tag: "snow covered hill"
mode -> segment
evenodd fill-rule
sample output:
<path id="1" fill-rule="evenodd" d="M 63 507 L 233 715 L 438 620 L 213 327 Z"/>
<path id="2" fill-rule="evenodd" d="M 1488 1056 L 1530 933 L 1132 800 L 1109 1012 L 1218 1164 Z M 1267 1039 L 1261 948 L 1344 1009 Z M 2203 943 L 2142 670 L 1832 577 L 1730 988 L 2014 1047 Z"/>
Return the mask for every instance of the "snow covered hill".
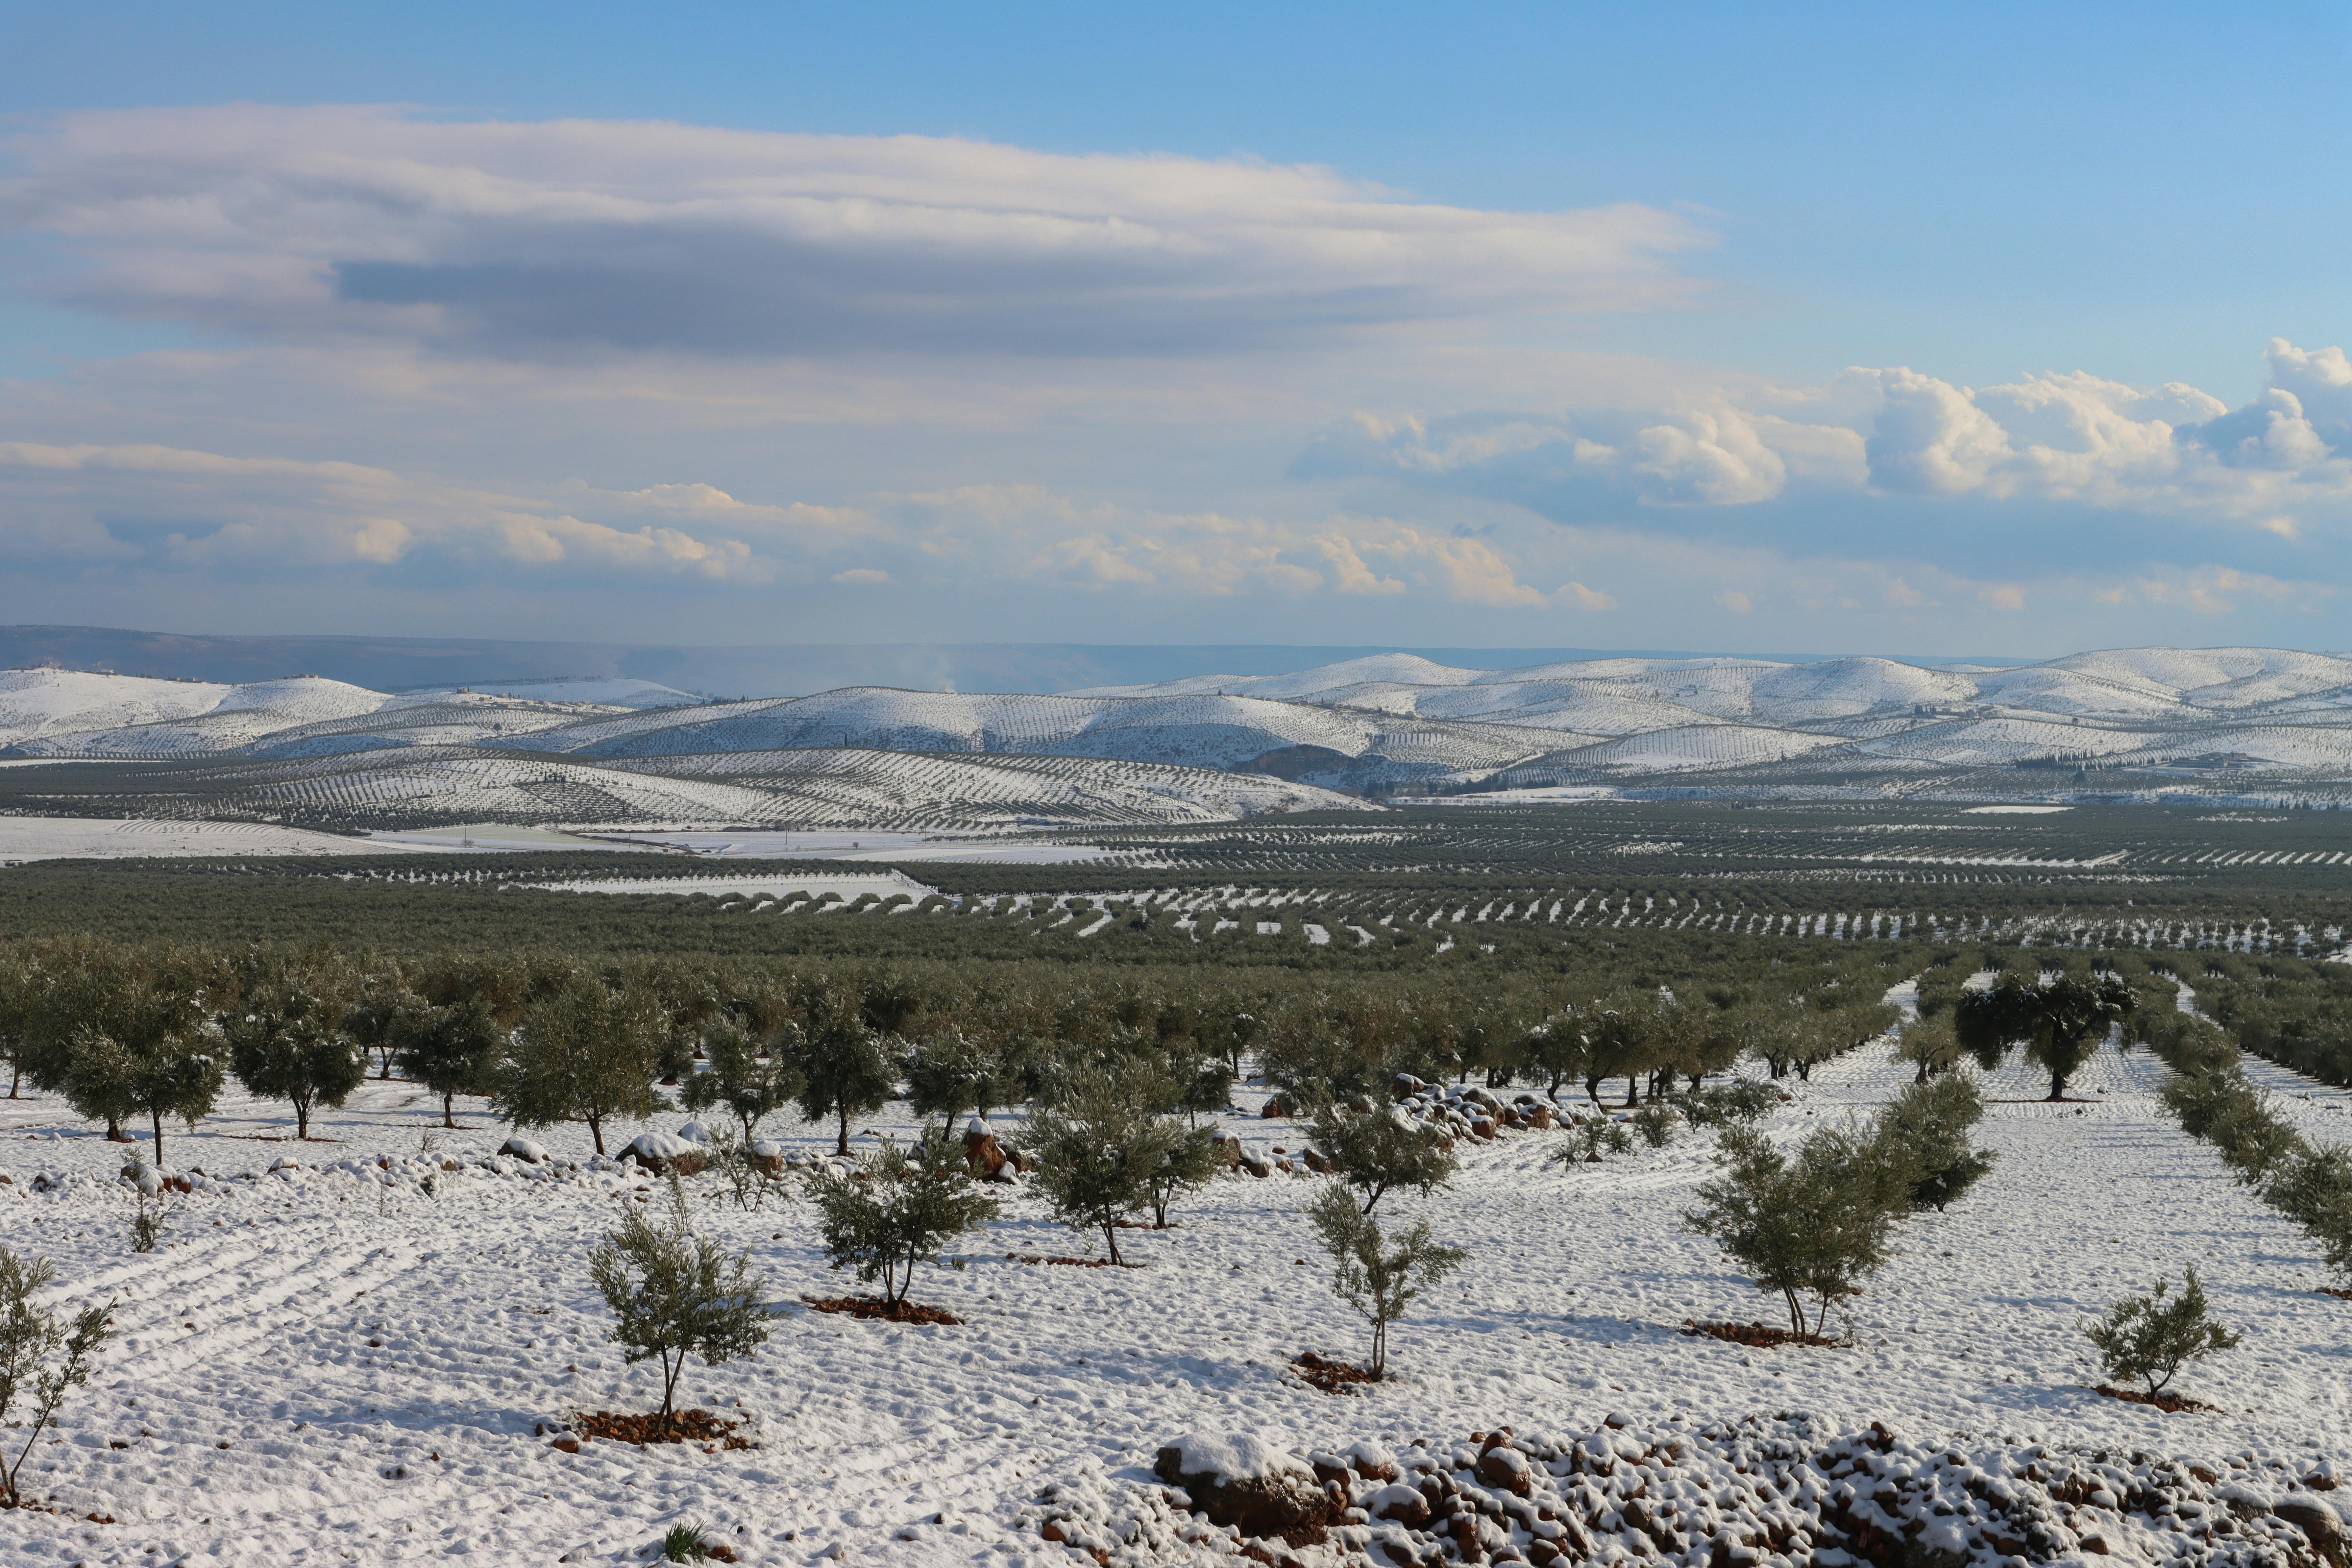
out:
<path id="1" fill-rule="evenodd" d="M 1158 790 L 1152 768 L 1254 775 L 1364 796 L 1554 784 L 1663 784 L 1800 789 L 1873 784 L 2030 794 L 2056 787 L 2243 794 L 2281 786 L 2352 799 L 2352 658 L 2290 650 L 2137 648 L 2084 653 L 2031 666 L 1935 668 L 1870 657 L 1801 663 L 1748 658 L 1603 658 L 1494 670 L 1448 667 L 1412 654 L 1378 655 L 1276 676 L 1200 676 L 1144 687 L 988 696 L 858 686 L 806 697 L 709 702 L 646 680 L 577 680 L 391 695 L 315 677 L 232 686 L 43 669 L 0 672 L 0 753 L 20 758 L 189 763 L 318 761 L 362 795 L 390 775 L 446 774 L 454 749 L 486 778 L 503 766 L 566 777 L 582 766 L 649 777 L 688 759 L 804 752 L 1090 760 L 1143 769 L 1098 774 L 1120 792 Z M 965 771 L 937 804 L 946 810 L 1000 797 L 994 776 Z M 875 785 L 874 809 L 918 810 L 895 778 Z M 675 800 L 645 797 L 653 816 L 673 821 Z M 643 793 L 636 785 L 604 794 L 626 803 Z M 1174 793 L 1204 801 L 1195 782 Z"/>

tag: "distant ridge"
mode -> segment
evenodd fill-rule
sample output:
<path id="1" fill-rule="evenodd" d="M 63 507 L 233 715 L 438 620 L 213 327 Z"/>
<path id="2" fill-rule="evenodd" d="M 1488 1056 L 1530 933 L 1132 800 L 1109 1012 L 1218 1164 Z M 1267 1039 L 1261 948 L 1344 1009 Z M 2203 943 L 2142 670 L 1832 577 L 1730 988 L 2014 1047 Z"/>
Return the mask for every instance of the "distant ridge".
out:
<path id="1" fill-rule="evenodd" d="M 707 697 L 801 696 L 860 685 L 996 694 L 1151 684 L 1212 675 L 1275 676 L 1376 656 L 1409 654 L 1439 665 L 1491 668 L 1612 658 L 1703 658 L 1688 651 L 1235 645 L 1153 646 L 1055 644 L 812 644 L 747 647 L 338 636 L 217 636 L 100 627 L 0 625 L 0 669 L 44 667 L 237 685 L 310 674 L 383 692 L 562 680 L 637 679 Z M 1917 665 L 2015 664 L 2022 660 L 1998 658 L 1906 659 Z M 1836 656 L 1774 655 L 1779 662 L 1811 663 Z"/>

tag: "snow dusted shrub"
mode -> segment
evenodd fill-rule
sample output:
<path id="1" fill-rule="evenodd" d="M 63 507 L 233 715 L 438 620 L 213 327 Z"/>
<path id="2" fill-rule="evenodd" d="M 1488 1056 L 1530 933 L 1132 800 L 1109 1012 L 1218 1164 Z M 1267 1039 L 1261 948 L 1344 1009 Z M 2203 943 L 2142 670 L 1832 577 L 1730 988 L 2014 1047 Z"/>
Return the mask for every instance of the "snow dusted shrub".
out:
<path id="1" fill-rule="evenodd" d="M 1578 1124 L 1560 1151 L 1553 1157 L 1565 1163 L 1595 1163 L 1605 1153 L 1622 1153 L 1631 1152 L 1634 1145 L 1633 1136 L 1625 1125 L 1602 1118 L 1593 1118 Z"/>
<path id="2" fill-rule="evenodd" d="M 861 1157 L 855 1173 L 822 1166 L 808 1177 L 805 1189 L 819 1209 L 821 1236 L 833 1263 L 854 1268 L 861 1283 L 880 1283 L 885 1300 L 894 1307 L 904 1301 L 917 1262 L 937 1259 L 942 1244 L 995 1219 L 1002 1208 L 972 1182 L 961 1142 L 934 1128 L 907 1150 L 886 1140 L 879 1151 Z"/>
<path id="3" fill-rule="evenodd" d="M 939 1115 L 950 1130 L 967 1109 L 984 1118 L 992 1109 L 1024 1099 L 1020 1090 L 1018 1066 L 997 1042 L 971 1037 L 960 1030 L 950 1030 L 928 1038 L 908 1052 L 906 1063 L 909 1104 L 919 1117 Z"/>
<path id="4" fill-rule="evenodd" d="M 2221 1152 L 2222 1159 L 2241 1182 L 2259 1188 L 2306 1146 L 2293 1126 L 2273 1110 L 2265 1096 L 2247 1084 L 2244 1092 L 2231 1096 L 2213 1117 L 2206 1135 Z"/>
<path id="5" fill-rule="evenodd" d="M 1363 1113 L 1327 1100 L 1316 1110 L 1308 1129 L 1311 1144 L 1329 1163 L 1334 1173 L 1359 1194 L 1363 1213 L 1369 1215 L 1381 1197 L 1393 1189 L 1411 1189 L 1425 1195 L 1449 1182 L 1458 1167 L 1456 1157 L 1443 1146 L 1438 1130 L 1413 1119 L 1401 1110 L 1384 1108 Z"/>
<path id="6" fill-rule="evenodd" d="M 1334 1292 L 1371 1326 L 1371 1355 L 1367 1368 L 1375 1378 L 1385 1375 L 1389 1328 L 1414 1300 L 1468 1259 L 1466 1249 L 1436 1243 L 1426 1219 L 1417 1220 L 1391 1242 L 1373 1215 L 1358 1208 L 1352 1194 L 1342 1184 L 1328 1184 L 1307 1211 L 1324 1247 L 1335 1258 Z"/>
<path id="7" fill-rule="evenodd" d="M 696 1233 L 684 1185 L 674 1175 L 668 1183 L 669 1212 L 666 1225 L 656 1226 L 636 1205 L 624 1200 L 619 1226 L 603 1240 L 589 1258 L 591 1278 L 619 1321 L 609 1336 L 623 1346 L 626 1363 L 657 1359 L 663 1380 L 662 1420 L 667 1426 L 674 1415 L 676 1390 L 688 1353 L 713 1366 L 751 1353 L 767 1341 L 770 1310 L 758 1299 L 765 1282 L 751 1270 L 748 1251 L 730 1258 L 715 1241 Z"/>
<path id="8" fill-rule="evenodd" d="M 1131 1062 L 1112 1069 L 1085 1068 L 1071 1075 L 1061 1087 L 1055 1105 L 1041 1112 L 1032 1125 L 1039 1164 L 1037 1181 L 1058 1219 L 1074 1229 L 1102 1233 L 1112 1262 L 1121 1262 L 1118 1247 L 1118 1222 L 1151 1204 L 1153 1184 L 1195 1131 L 1162 1110 L 1171 1096 L 1166 1078 L 1148 1063 Z"/>
<path id="9" fill-rule="evenodd" d="M 702 1040 L 708 1068 L 685 1077 L 681 1099 L 688 1109 L 699 1112 L 723 1108 L 738 1121 L 744 1147 L 754 1139 L 759 1122 L 767 1115 L 782 1110 L 798 1096 L 804 1085 L 783 1052 L 772 1042 L 763 1042 L 732 1019 L 720 1019 L 706 1031 Z"/>
<path id="10" fill-rule="evenodd" d="M 1832 1302 L 1858 1293 L 1864 1281 L 1884 1266 L 1898 1220 L 1907 1207 L 1910 1167 L 1890 1156 L 1879 1140 L 1847 1128 L 1822 1127 L 1807 1136 L 1791 1159 L 1755 1129 L 1735 1128 L 1722 1134 L 1717 1157 L 1722 1174 L 1698 1186 L 1699 1206 L 1683 1213 L 1685 1227 L 1716 1241 L 1750 1277 L 1759 1289 L 1782 1296 L 1793 1334 L 1820 1336 Z M 1809 1320 L 1802 1299 L 1811 1295 L 1818 1305 Z"/>
<path id="11" fill-rule="evenodd" d="M 313 975 L 291 973 L 273 977 L 248 993 L 245 1004 L 224 1021 L 232 1072 L 248 1091 L 260 1098 L 288 1100 L 296 1113 L 298 1140 L 307 1140 L 310 1118 L 318 1105 L 340 1109 L 365 1079 L 367 1062 L 362 1047 L 342 1026 L 343 1002 Z"/>
<path id="12" fill-rule="evenodd" d="M 160 1183 L 150 1167 L 141 1164 L 133 1167 L 128 1174 L 132 1184 L 134 1205 L 131 1227 L 131 1249 L 137 1254 L 151 1254 L 158 1248 L 167 1226 L 168 1215 Z"/>
<path id="13" fill-rule="evenodd" d="M 65 1328 L 54 1311 L 37 1306 L 33 1299 L 54 1280 L 54 1267 L 46 1259 L 29 1259 L 0 1247 L 0 1422 L 28 1431 L 12 1463 L 0 1449 L 0 1500 L 12 1507 L 23 1504 L 18 1480 L 24 1462 L 69 1391 L 87 1383 L 97 1353 L 111 1332 L 112 1306 L 83 1308 Z M 11 1420 L 20 1395 L 30 1394 L 29 1407 L 22 1418 Z"/>
<path id="14" fill-rule="evenodd" d="M 1924 1084 L 1956 1066 L 1969 1055 L 1960 1042 L 1952 1012 L 1947 1010 L 1929 1015 L 1925 1013 L 1903 1025 L 1896 1042 L 1895 1058 L 1916 1067 L 1915 1083 Z"/>
<path id="15" fill-rule="evenodd" d="M 1653 1099 L 1631 1113 L 1626 1125 L 1642 1142 L 1653 1150 L 1665 1148 L 1673 1141 L 1680 1118 L 1672 1106 Z"/>
<path id="16" fill-rule="evenodd" d="M 2127 1297 L 2109 1309 L 2098 1323 L 2087 1325 L 2084 1331 L 2099 1352 L 2108 1375 L 2118 1382 L 2142 1384 L 2148 1398 L 2158 1396 L 2185 1364 L 2212 1352 L 2235 1347 L 2242 1339 L 2212 1318 L 2194 1265 L 2187 1267 L 2180 1294 L 2167 1301 L 2168 1282 L 2160 1278 L 2150 1295 Z"/>
<path id="17" fill-rule="evenodd" d="M 1165 1229 L 1170 1226 L 1169 1212 L 1175 1198 L 1207 1185 L 1221 1168 L 1215 1153 L 1222 1136 L 1214 1128 L 1185 1127 L 1166 1149 L 1160 1165 L 1146 1176 L 1146 1202 L 1156 1227 Z"/>
<path id="18" fill-rule="evenodd" d="M 550 1127 L 575 1118 L 588 1123 L 596 1153 L 605 1153 L 602 1128 L 609 1119 L 649 1117 L 663 1103 L 652 1086 L 667 1024 L 654 997 L 634 989 L 612 990 L 592 977 L 580 976 L 529 1010 L 509 1047 L 496 1076 L 493 1109 L 520 1129 Z"/>
<path id="19" fill-rule="evenodd" d="M 1695 1089 L 1670 1100 L 1695 1128 L 1721 1127 L 1760 1121 L 1780 1103 L 1780 1091 L 1769 1082 L 1745 1079 L 1738 1079 Z"/>
<path id="20" fill-rule="evenodd" d="M 773 1183 L 753 1153 L 751 1145 L 722 1127 L 712 1133 L 708 1144 L 708 1167 L 727 1183 L 734 1204 L 739 1210 L 757 1210 L 762 1208 Z"/>
<path id="21" fill-rule="evenodd" d="M 2305 1145 L 2277 1168 L 2260 1189 L 2264 1201 L 2294 1221 L 2319 1247 L 2327 1265 L 2339 1278 L 2352 1284 L 2352 1150 L 2337 1143 L 2315 1146 Z"/>
<path id="22" fill-rule="evenodd" d="M 1970 1147 L 1969 1134 L 1983 1114 L 1982 1092 L 1972 1075 L 1949 1072 L 1906 1087 L 1876 1117 L 1876 1133 L 1888 1159 L 1907 1165 L 1909 1205 L 1916 1210 L 1932 1207 L 1939 1213 L 1990 1171 L 1995 1156 L 1989 1151 Z"/>

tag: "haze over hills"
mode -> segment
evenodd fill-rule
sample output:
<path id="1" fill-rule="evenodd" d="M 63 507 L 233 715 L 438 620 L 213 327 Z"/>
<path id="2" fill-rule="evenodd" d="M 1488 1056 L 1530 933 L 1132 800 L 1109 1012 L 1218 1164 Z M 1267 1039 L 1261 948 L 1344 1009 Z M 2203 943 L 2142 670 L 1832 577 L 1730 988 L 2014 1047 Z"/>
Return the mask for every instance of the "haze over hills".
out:
<path id="1" fill-rule="evenodd" d="M 1869 657 L 1802 663 L 1751 658 L 1615 657 L 1479 669 L 1391 652 L 1273 674 L 1213 674 L 1056 693 L 972 694 L 858 686 L 816 694 L 714 702 L 639 678 L 571 679 L 392 694 L 317 676 L 236 685 L 35 668 L 0 672 L 0 749 L 21 762 L 145 763 L 129 794 L 82 770 L 49 807 L 85 816 L 100 809 L 354 823 L 479 820 L 582 823 L 751 823 L 991 828 L 1057 823 L 1208 820 L 1267 811 L 1362 807 L 1398 795 L 1594 787 L 1749 793 L 2255 795 L 2352 799 L 2352 658 L 2289 650 L 2157 648 L 2093 651 L 2034 665 L 1935 667 Z M 37 773 L 12 778 L 14 810 L 37 811 Z"/>

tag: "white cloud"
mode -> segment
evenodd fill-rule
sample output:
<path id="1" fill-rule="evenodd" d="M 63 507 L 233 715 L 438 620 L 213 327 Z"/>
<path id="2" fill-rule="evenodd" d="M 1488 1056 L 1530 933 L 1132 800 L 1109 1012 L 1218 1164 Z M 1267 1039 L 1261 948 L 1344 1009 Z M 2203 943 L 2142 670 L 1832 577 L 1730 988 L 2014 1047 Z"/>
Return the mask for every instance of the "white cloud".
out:
<path id="1" fill-rule="evenodd" d="M 1543 214 L 1487 211 L 1415 201 L 1321 168 L 1158 155 L 1065 155 L 958 139 L 751 133 L 661 122 L 426 121 L 390 108 L 232 106 L 73 113 L 9 142 L 12 171 L 0 184 L 0 224 L 60 237 L 87 265 L 50 281 L 57 296 L 89 308 L 277 338 L 394 335 L 469 352 L 538 358 L 618 349 L 723 355 L 822 353 L 866 349 L 1182 355 L 1507 309 L 1615 309 L 1685 297 L 1666 259 L 1707 241 L 1686 218 L 1638 204 Z"/>

